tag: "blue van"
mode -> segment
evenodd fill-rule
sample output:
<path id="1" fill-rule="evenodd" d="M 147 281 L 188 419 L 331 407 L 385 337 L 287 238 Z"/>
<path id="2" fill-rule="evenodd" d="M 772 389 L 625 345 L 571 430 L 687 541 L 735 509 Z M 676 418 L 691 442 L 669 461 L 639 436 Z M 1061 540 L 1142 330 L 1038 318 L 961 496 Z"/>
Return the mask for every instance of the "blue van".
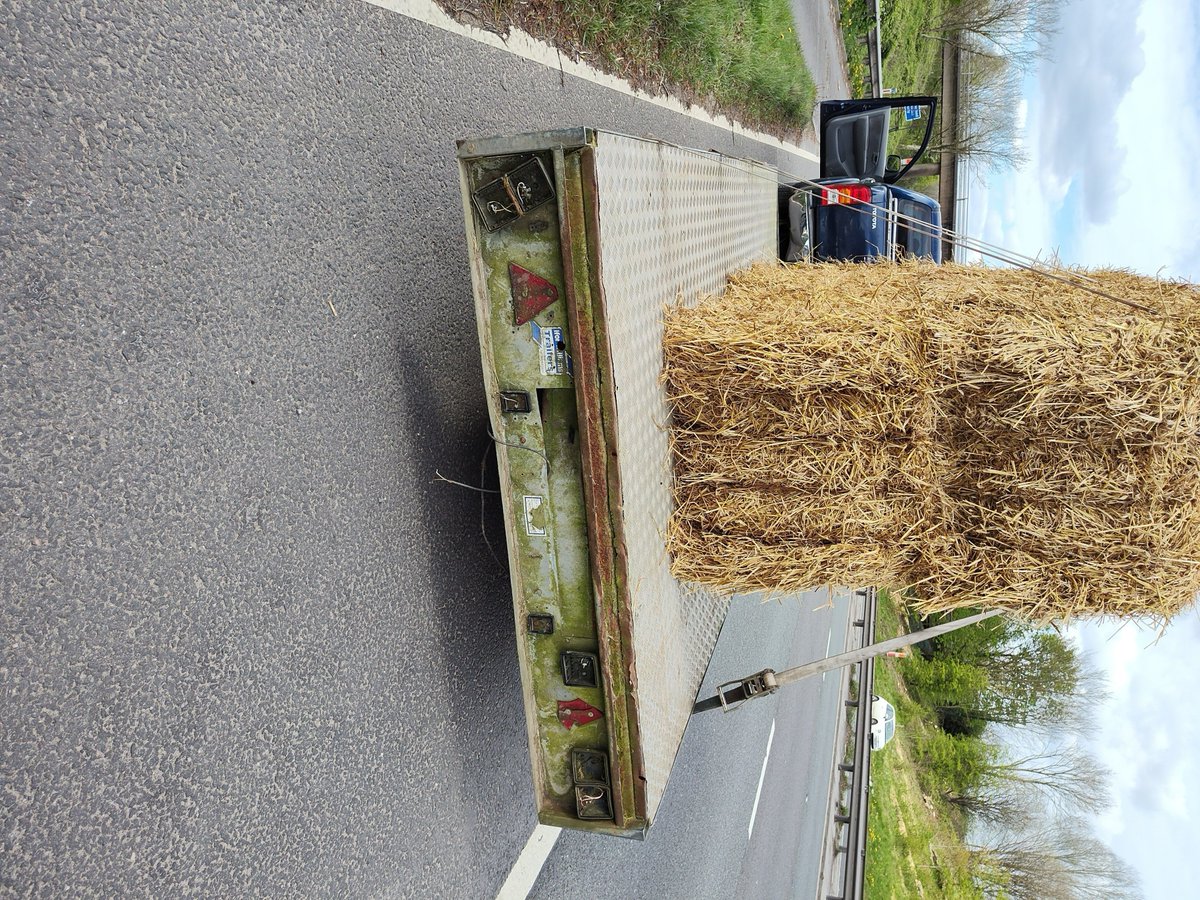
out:
<path id="1" fill-rule="evenodd" d="M 931 197 L 895 185 L 929 146 L 937 100 L 932 97 L 900 97 L 855 101 L 826 101 L 821 104 L 821 144 L 820 177 L 815 180 L 789 183 L 780 187 L 780 253 L 783 260 L 839 260 L 864 261 L 913 257 L 942 262 L 940 204 Z M 925 124 L 920 146 L 906 162 L 888 151 L 889 143 L 914 136 L 914 121 Z"/>

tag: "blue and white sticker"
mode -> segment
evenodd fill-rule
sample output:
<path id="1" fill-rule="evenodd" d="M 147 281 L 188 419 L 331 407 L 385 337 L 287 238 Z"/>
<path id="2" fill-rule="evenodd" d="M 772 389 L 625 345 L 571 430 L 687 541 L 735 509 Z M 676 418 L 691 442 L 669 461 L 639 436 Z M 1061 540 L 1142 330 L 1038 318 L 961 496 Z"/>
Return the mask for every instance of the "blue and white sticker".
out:
<path id="1" fill-rule="evenodd" d="M 547 375 L 562 375 L 566 373 L 566 361 L 561 327 L 546 327 L 541 329 L 541 347 L 540 362 L 542 374 Z"/>
<path id="2" fill-rule="evenodd" d="M 539 365 L 542 375 L 573 375 L 573 364 L 570 356 L 565 351 L 562 328 L 555 326 L 540 327 L 536 321 L 529 322 L 532 339 L 539 347 Z"/>

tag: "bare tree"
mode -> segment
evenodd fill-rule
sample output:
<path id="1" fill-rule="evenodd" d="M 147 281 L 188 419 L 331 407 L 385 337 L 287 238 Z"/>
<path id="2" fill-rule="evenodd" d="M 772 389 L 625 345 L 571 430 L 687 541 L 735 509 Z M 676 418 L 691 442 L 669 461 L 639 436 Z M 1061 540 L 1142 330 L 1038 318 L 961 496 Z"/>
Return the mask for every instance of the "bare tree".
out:
<path id="1" fill-rule="evenodd" d="M 1028 793 L 1002 783 L 991 782 L 965 791 L 945 791 L 942 798 L 977 823 L 994 828 L 1006 830 L 1021 830 L 1027 828 L 1037 816 L 1038 806 L 1030 800 Z"/>
<path id="2" fill-rule="evenodd" d="M 952 132 L 945 132 L 931 152 L 967 157 L 989 170 L 1017 167 L 1028 159 L 1018 134 L 1016 116 L 1023 73 L 1048 52 L 1059 28 L 1062 0 L 959 0 L 947 4 L 928 32 L 960 52 L 961 102 L 957 104 L 959 119 Z"/>
<path id="3" fill-rule="evenodd" d="M 1112 898 L 1140 898 L 1142 894 L 1137 876 L 1130 867 L 1092 833 L 1087 823 L 1077 819 L 1065 819 L 1051 826 L 1021 834 L 1000 837 L 989 846 L 972 846 L 970 853 L 972 873 L 987 898 L 1005 897 L 1014 900 L 1098 900 Z"/>
<path id="4" fill-rule="evenodd" d="M 934 30 L 943 41 L 968 51 L 1004 56 L 1014 68 L 1023 70 L 1048 52 L 1053 37 L 1059 29 L 1062 0 L 961 0 L 946 5 L 934 25 Z"/>
<path id="5" fill-rule="evenodd" d="M 948 137 L 939 129 L 939 141 L 930 148 L 935 153 L 950 153 L 969 157 L 986 168 L 997 169 L 1014 167 L 1026 161 L 1026 153 L 1018 138 L 1016 112 L 1021 96 L 1021 73 L 1001 52 L 973 52 L 965 59 L 962 72 L 964 100 L 959 106 L 959 121 L 953 134 Z"/>
<path id="6" fill-rule="evenodd" d="M 1037 792 L 1052 805 L 1062 810 L 1081 810 L 1099 813 L 1111 803 L 1108 786 L 1110 772 L 1077 744 L 1058 747 L 1045 745 L 1036 752 L 1013 758 L 997 758 L 986 761 L 982 768 L 982 783 L 1008 784 L 1020 789 L 1029 789 Z"/>

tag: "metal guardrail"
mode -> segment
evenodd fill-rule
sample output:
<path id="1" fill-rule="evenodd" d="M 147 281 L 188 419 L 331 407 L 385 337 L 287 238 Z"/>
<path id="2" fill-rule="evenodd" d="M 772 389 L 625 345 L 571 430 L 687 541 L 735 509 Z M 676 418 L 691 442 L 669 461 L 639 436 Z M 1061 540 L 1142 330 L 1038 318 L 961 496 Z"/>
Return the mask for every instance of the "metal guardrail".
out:
<path id="1" fill-rule="evenodd" d="M 881 9 L 880 0 L 869 0 L 868 6 L 872 8 L 875 21 L 874 28 L 869 31 L 867 36 L 868 56 L 872 90 L 871 97 L 883 97 L 882 57 L 880 37 L 881 31 Z"/>
<path id="2" fill-rule="evenodd" d="M 828 893 L 825 900 L 862 900 L 865 879 L 871 755 L 870 744 L 870 709 L 873 695 L 874 657 L 857 663 L 857 698 L 845 701 L 846 708 L 856 709 L 853 760 L 838 764 L 839 791 L 838 796 L 839 811 L 834 816 L 835 856 L 840 857 L 843 864 L 841 893 Z M 863 601 L 863 614 L 854 624 L 862 629 L 862 645 L 870 644 L 874 639 L 876 592 L 873 587 L 855 592 Z M 843 782 L 849 775 L 849 796 L 845 812 L 840 811 L 847 787 Z"/>

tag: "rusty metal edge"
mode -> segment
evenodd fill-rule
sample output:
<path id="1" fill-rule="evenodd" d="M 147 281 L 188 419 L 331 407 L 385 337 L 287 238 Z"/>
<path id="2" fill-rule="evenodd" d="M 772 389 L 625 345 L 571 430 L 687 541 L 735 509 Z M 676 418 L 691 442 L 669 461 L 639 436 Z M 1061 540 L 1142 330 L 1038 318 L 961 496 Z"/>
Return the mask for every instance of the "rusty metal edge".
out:
<path id="1" fill-rule="evenodd" d="M 628 665 L 626 680 L 628 688 L 626 695 L 634 777 L 635 808 L 647 828 L 650 824 L 646 801 L 645 768 L 640 729 L 637 669 L 634 654 L 632 599 L 629 589 L 628 566 L 622 512 L 622 492 L 618 459 L 617 404 L 615 392 L 614 369 L 606 328 L 607 313 L 602 274 L 599 209 L 597 204 L 598 190 L 594 150 L 581 154 L 581 165 L 586 233 L 590 250 L 589 271 L 597 349 L 597 368 L 600 378 L 600 401 L 605 443 L 608 452 L 607 467 L 608 488 L 607 493 L 608 517 L 615 558 L 615 611 Z"/>
<path id="2" fill-rule="evenodd" d="M 554 152 L 554 164 L 560 183 L 566 185 L 575 179 L 581 190 L 560 190 L 560 224 L 565 293 L 573 347 L 584 495 L 589 543 L 590 570 L 597 623 L 605 698 L 610 713 L 606 717 L 612 760 L 611 777 L 612 781 L 614 821 L 618 828 L 627 828 L 637 816 L 633 758 L 637 750 L 631 735 L 622 662 L 629 649 L 623 645 L 616 605 L 616 576 L 612 529 L 608 521 L 608 456 L 605 442 L 590 274 L 593 254 L 585 243 L 583 184 L 577 154 L 573 153 L 570 168 L 561 149 Z M 627 746 L 631 753 L 626 761 L 617 750 Z"/>

